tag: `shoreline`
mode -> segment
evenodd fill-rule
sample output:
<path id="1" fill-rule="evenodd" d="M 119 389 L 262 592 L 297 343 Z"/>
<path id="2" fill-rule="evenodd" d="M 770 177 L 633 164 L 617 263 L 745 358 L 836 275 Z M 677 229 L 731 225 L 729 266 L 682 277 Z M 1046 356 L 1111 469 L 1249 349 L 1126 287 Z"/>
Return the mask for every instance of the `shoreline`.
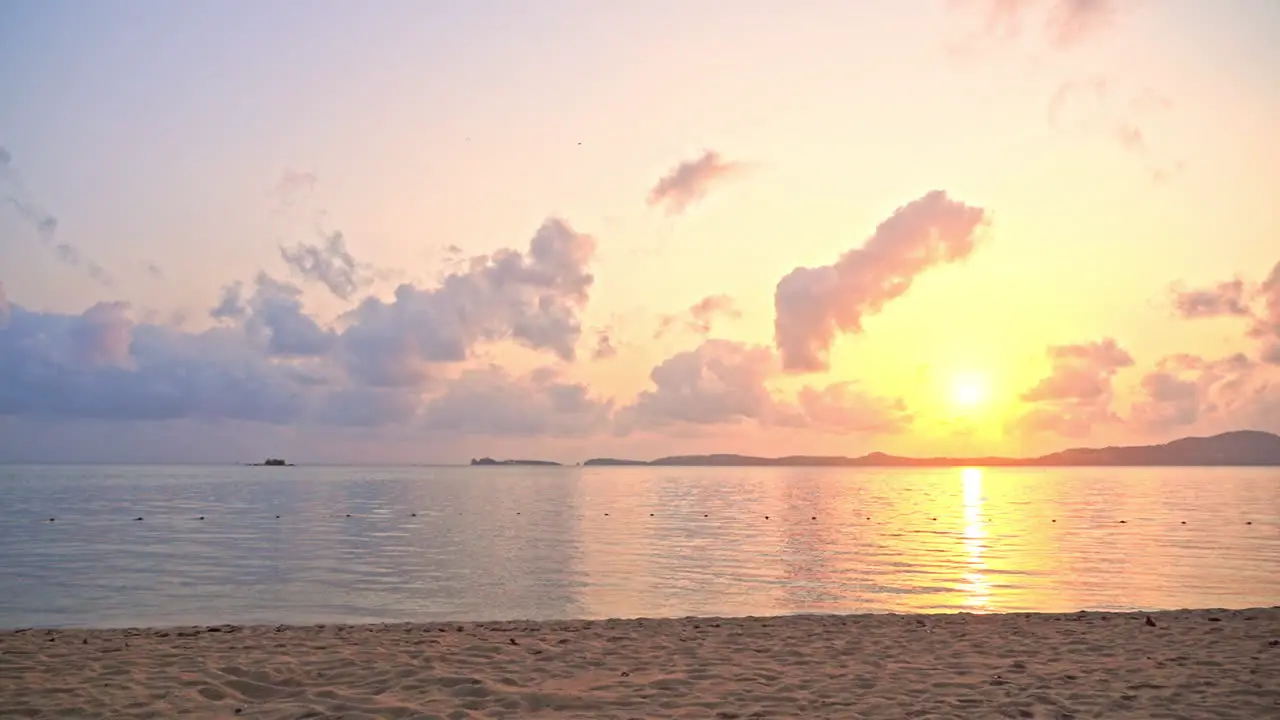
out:
<path id="1" fill-rule="evenodd" d="M 21 717 L 152 716 L 276 718 L 320 717 L 517 718 L 764 717 L 1111 717 L 1252 718 L 1280 716 L 1280 607 L 1237 610 L 1201 609 L 1143 612 L 802 615 L 767 617 L 299 625 L 229 625 L 160 628 L 0 630 L 0 715 Z"/>
<path id="2" fill-rule="evenodd" d="M 869 611 L 847 612 L 800 612 L 769 615 L 711 615 L 584 617 L 540 619 L 526 618 L 469 620 L 445 620 L 335 621 L 294 623 L 248 622 L 223 622 L 180 624 L 88 626 L 89 625 L 0 627 L 0 644 L 9 636 L 42 633 L 89 635 L 104 633 L 173 633 L 180 631 L 225 632 L 232 628 L 237 632 L 269 630 L 273 632 L 340 628 L 345 630 L 402 628 L 427 629 L 464 627 L 468 630 L 513 627 L 537 627 L 550 630 L 607 624 L 625 624 L 696 623 L 807 620 L 827 620 L 849 622 L 887 618 L 922 620 L 953 618 L 984 618 L 1013 617 L 1029 619 L 1046 618 L 1063 619 L 1100 616 L 1143 620 L 1147 616 L 1187 614 L 1280 613 L 1280 605 L 1247 607 L 1209 607 L 1158 609 L 1047 611 L 974 611 L 954 610 L 937 612 Z"/>

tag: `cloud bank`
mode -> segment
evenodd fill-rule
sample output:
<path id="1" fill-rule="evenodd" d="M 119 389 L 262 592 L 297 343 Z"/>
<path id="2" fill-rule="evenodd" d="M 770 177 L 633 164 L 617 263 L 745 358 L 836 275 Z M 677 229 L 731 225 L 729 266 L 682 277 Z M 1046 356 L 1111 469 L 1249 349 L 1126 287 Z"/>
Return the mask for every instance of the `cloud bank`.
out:
<path id="1" fill-rule="evenodd" d="M 612 406 L 590 397 L 582 386 L 556 380 L 545 374 L 510 379 L 497 372 L 464 372 L 450 384 L 427 387 L 433 373 L 447 379 L 451 366 L 469 360 L 476 345 L 510 339 L 571 362 L 581 332 L 579 314 L 588 302 L 595 240 L 552 218 L 537 230 L 526 251 L 506 250 L 473 259 L 465 271 L 451 274 L 436 288 L 401 285 L 390 302 L 368 296 L 336 323 L 324 323 L 305 309 L 301 288 L 260 271 L 249 288 L 239 282 L 228 284 L 209 314 L 219 325 L 198 333 L 133 320 L 125 303 L 99 303 L 78 315 L 31 311 L 11 302 L 0 292 L 0 417 L 126 420 L 240 420 L 271 424 L 373 426 L 412 421 L 422 428 L 467 432 L 482 427 L 478 419 L 463 421 L 463 410 L 484 399 L 486 408 L 502 408 L 506 418 L 495 427 L 504 432 L 519 426 L 567 433 L 575 422 L 596 427 Z M 307 265 L 320 276 L 329 271 L 323 263 Z"/>

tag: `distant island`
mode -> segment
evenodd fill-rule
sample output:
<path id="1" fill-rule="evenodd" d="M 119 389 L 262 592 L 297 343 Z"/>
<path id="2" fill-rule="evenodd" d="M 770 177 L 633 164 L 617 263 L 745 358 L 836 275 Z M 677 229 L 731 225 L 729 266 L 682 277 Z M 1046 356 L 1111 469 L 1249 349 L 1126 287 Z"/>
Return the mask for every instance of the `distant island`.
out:
<path id="1" fill-rule="evenodd" d="M 260 463 L 250 463 L 249 466 L 265 466 L 282 467 L 286 466 L 290 467 L 295 466 L 291 463 L 287 463 L 284 459 L 276 458 L 268 458 Z"/>
<path id="2" fill-rule="evenodd" d="M 1242 430 L 1206 437 L 1188 437 L 1157 445 L 1070 449 L 1032 458 L 1015 458 L 994 456 L 965 458 L 951 457 L 912 458 L 876 452 L 856 457 L 832 456 L 789 456 L 774 458 L 729 454 L 671 456 L 649 461 L 608 458 L 598 458 L 585 461 L 584 466 L 770 466 L 829 467 L 929 467 L 996 466 L 1048 467 L 1059 466 L 1166 466 L 1280 466 L 1280 435 L 1260 431 Z"/>
<path id="3" fill-rule="evenodd" d="M 487 457 L 477 459 L 473 458 L 469 464 L 473 466 L 561 466 L 561 463 L 551 461 L 533 460 L 497 460 Z"/>

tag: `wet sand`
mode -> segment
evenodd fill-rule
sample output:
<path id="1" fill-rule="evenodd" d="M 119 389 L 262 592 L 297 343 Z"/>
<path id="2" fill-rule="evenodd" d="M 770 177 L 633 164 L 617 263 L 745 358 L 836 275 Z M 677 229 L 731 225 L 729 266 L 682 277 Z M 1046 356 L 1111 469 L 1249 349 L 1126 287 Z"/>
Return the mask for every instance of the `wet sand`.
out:
<path id="1" fill-rule="evenodd" d="M 1145 613 L 805 616 L 766 618 L 245 627 L 236 626 L 118 630 L 25 630 L 0 632 L 0 717 L 389 718 L 985 718 L 1280 718 L 1280 608 L 1235 611 L 1205 610 Z"/>

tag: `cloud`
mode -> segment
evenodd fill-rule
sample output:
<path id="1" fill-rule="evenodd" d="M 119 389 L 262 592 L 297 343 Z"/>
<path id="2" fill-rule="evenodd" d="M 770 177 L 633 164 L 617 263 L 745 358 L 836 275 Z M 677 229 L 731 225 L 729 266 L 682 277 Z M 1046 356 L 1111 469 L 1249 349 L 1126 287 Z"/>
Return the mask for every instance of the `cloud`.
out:
<path id="1" fill-rule="evenodd" d="M 807 386 L 798 393 L 797 399 L 800 409 L 814 428 L 830 432 L 887 434 L 902 432 L 910 428 L 914 418 L 901 398 L 888 399 L 875 396 L 861 390 L 856 382 L 832 383 L 821 390 Z"/>
<path id="2" fill-rule="evenodd" d="M 1141 394 L 1134 404 L 1131 419 L 1136 429 L 1163 436 L 1175 430 L 1180 434 L 1209 434 L 1243 428 L 1280 432 L 1280 384 L 1272 370 L 1240 353 L 1220 358 L 1208 359 L 1192 354 L 1177 354 L 1161 359 L 1154 370 L 1142 379 Z"/>
<path id="3" fill-rule="evenodd" d="M 1008 45 L 1021 38 L 1026 27 L 1038 28 L 1031 37 L 1032 48 L 1061 52 L 1075 50 L 1106 34 L 1125 13 L 1132 11 L 1137 3 L 1119 0 L 950 0 L 954 17 L 976 20 L 977 26 L 962 30 L 958 41 L 950 43 L 952 53 L 967 54 Z M 1096 75 L 1061 82 L 1048 100 L 1048 113 L 1051 126 L 1104 136 L 1141 160 L 1150 179 L 1157 183 L 1165 182 L 1181 172 L 1186 165 L 1152 150 L 1150 119 L 1171 107 L 1168 99 L 1150 90 L 1131 96 L 1126 103 L 1117 102 L 1114 84 Z"/>
<path id="4" fill-rule="evenodd" d="M 1184 319 L 1198 319 L 1220 317 L 1237 317 L 1248 318 L 1252 321 L 1246 335 L 1262 342 L 1260 357 L 1265 363 L 1280 364 L 1280 261 L 1272 268 L 1266 278 L 1251 291 L 1244 281 L 1239 278 L 1219 283 L 1211 288 L 1184 290 L 1175 285 L 1173 289 L 1174 310 Z M 1255 302 L 1259 307 L 1251 307 Z"/>
<path id="5" fill-rule="evenodd" d="M 764 382 L 778 371 L 777 360 L 771 348 L 723 340 L 707 340 L 694 350 L 678 353 L 660 363 L 649 373 L 654 389 L 642 391 L 633 403 L 619 411 L 617 421 L 618 432 L 625 434 L 635 429 L 652 429 L 683 423 L 700 425 L 734 423 L 750 420 L 767 420 L 777 412 L 777 403 Z"/>
<path id="6" fill-rule="evenodd" d="M 497 368 L 465 370 L 457 379 L 436 384 L 429 390 L 352 384 L 328 358 L 278 360 L 281 325 L 263 317 L 268 346 L 255 332 L 236 327 L 218 327 L 195 334 L 163 326 L 132 323 L 124 303 L 100 303 L 77 315 L 31 312 L 13 305 L 11 322 L 0 331 L 0 417 L 150 421 L 179 420 L 242 420 L 276 425 L 368 427 L 405 426 L 433 433 L 512 435 L 583 436 L 609 427 L 613 400 L 595 398 L 582 384 L 562 380 L 555 371 L 544 369 L 516 378 Z M 244 322 L 250 327 L 259 314 L 273 315 L 262 306 L 294 295 L 261 275 Z"/>
<path id="7" fill-rule="evenodd" d="M 596 343 L 592 354 L 592 358 L 598 361 L 611 359 L 617 356 L 617 349 L 612 339 L 612 332 L 608 328 L 597 331 L 596 338 Z"/>
<path id="8" fill-rule="evenodd" d="M 587 305 L 594 278 L 588 269 L 597 245 L 593 237 L 576 232 L 564 221 L 552 218 L 543 223 L 530 242 L 527 252 L 508 249 L 470 259 L 463 268 L 444 277 L 438 287 L 422 288 L 412 284 L 400 284 L 390 301 L 368 296 L 340 319 L 344 327 L 339 333 L 323 327 L 302 309 L 300 288 L 259 273 L 253 295 L 247 298 L 241 281 L 227 285 L 209 315 L 215 319 L 242 324 L 248 336 L 256 340 L 269 355 L 303 357 L 330 355 L 355 382 L 378 387 L 420 386 L 429 377 L 429 365 L 465 362 L 477 343 L 513 340 L 534 349 L 551 351 L 568 363 L 576 358 L 575 347 L 582 334 L 580 315 Z M 343 283 L 353 278 L 345 272 L 356 264 L 333 259 L 349 255 L 337 235 L 319 257 L 305 248 L 298 253 L 307 257 L 299 264 L 314 277 L 337 283 L 340 290 L 355 289 Z"/>
<path id="9" fill-rule="evenodd" d="M 776 397 L 766 384 L 782 370 L 773 348 L 715 339 L 705 341 L 696 349 L 675 354 L 655 367 L 649 375 L 654 387 L 639 394 L 633 403 L 620 409 L 615 417 L 615 431 L 622 436 L 636 430 L 659 430 L 682 426 L 732 425 L 753 422 L 763 426 L 799 428 L 838 433 L 895 433 L 907 429 L 914 419 L 900 398 L 881 398 L 868 393 L 852 382 L 834 383 L 823 388 L 805 387 L 797 395 L 797 404 Z"/>
<path id="10" fill-rule="evenodd" d="M 316 414 L 316 421 L 325 424 L 346 427 L 380 428 L 392 425 L 403 427 L 414 423 L 419 417 L 423 398 L 419 393 L 407 392 L 400 388 L 380 388 L 364 386 L 330 388 L 321 394 L 322 399 Z"/>
<path id="11" fill-rule="evenodd" d="M 80 315 L 70 328 L 70 337 L 73 347 L 73 354 L 81 363 L 93 366 L 111 365 L 124 367 L 129 363 L 133 324 L 127 314 L 129 304 L 121 302 L 99 302 Z"/>
<path id="12" fill-rule="evenodd" d="M 945 192 L 935 190 L 897 209 L 860 248 L 849 250 L 833 264 L 814 268 L 797 267 L 779 281 L 775 291 L 775 343 L 781 354 L 784 369 L 791 372 L 810 372 L 828 369 L 827 353 L 838 332 L 861 333 L 863 318 L 881 312 L 885 305 L 909 291 L 916 277 L 933 266 L 961 261 L 973 251 L 979 229 L 988 219 L 985 210 L 950 199 Z"/>
<path id="13" fill-rule="evenodd" d="M 441 394 L 428 401 L 423 409 L 423 428 L 430 432 L 500 436 L 584 436 L 592 434 L 609 425 L 613 402 L 592 397 L 584 385 L 560 381 L 555 372 L 539 371 L 524 377 L 513 377 L 500 368 L 490 367 L 466 371 Z"/>
<path id="14" fill-rule="evenodd" d="M 1111 379 L 1119 369 L 1132 366 L 1134 361 L 1131 355 L 1117 345 L 1113 339 L 1107 338 L 1099 342 L 1076 345 L 1051 346 L 1047 352 L 1051 362 L 1051 374 L 1021 395 L 1021 399 L 1027 402 L 1074 400 L 1093 400 L 1108 396 L 1111 391 Z"/>
<path id="15" fill-rule="evenodd" d="M 313 192 L 318 179 L 317 175 L 312 172 L 295 171 L 290 169 L 285 171 L 276 185 L 269 194 L 282 207 L 294 206 L 303 196 L 309 195 Z"/>
<path id="16" fill-rule="evenodd" d="M 1258 295 L 1262 301 L 1262 308 L 1255 318 L 1254 326 L 1250 332 L 1252 336 L 1260 338 L 1264 341 L 1263 357 L 1266 362 L 1273 364 L 1280 364 L 1280 262 L 1277 263 L 1258 288 Z"/>
<path id="17" fill-rule="evenodd" d="M 1260 359 L 1264 362 L 1273 365 L 1280 365 L 1280 343 L 1273 342 L 1264 347 Z"/>
<path id="18" fill-rule="evenodd" d="M 1048 101 L 1048 117 L 1050 125 L 1057 129 L 1105 136 L 1142 161 L 1153 180 L 1167 179 L 1183 169 L 1183 162 L 1163 159 L 1152 147 L 1149 138 L 1150 123 L 1158 116 L 1167 112 L 1171 105 L 1168 99 L 1150 90 L 1130 96 L 1127 102 L 1120 101 L 1114 84 L 1098 74 L 1061 82 Z"/>
<path id="19" fill-rule="evenodd" d="M 1189 354 L 1178 354 L 1162 358 L 1153 370 L 1142 377 L 1139 387 L 1140 393 L 1132 408 L 1130 420 L 1140 429 L 1151 432 L 1163 432 L 1175 429 L 1183 429 L 1205 422 L 1237 415 L 1243 402 L 1247 404 L 1251 395 L 1247 388 L 1253 381 L 1258 366 L 1242 353 L 1212 360 Z"/>
<path id="20" fill-rule="evenodd" d="M 266 353 L 271 356 L 294 357 L 312 357 L 326 355 L 334 345 L 337 337 L 333 331 L 321 328 L 317 321 L 305 312 L 300 301 L 301 290 L 293 285 L 275 280 L 264 273 L 259 273 L 256 280 L 256 290 L 248 302 L 249 314 L 245 320 L 245 328 L 250 337 L 266 341 Z"/>
<path id="21" fill-rule="evenodd" d="M 159 279 L 163 278 L 164 274 L 162 270 L 156 263 L 142 263 L 142 268 L 151 278 Z"/>
<path id="22" fill-rule="evenodd" d="M 281 257 L 290 268 L 305 279 L 323 284 L 335 297 L 348 301 L 357 291 L 368 285 L 368 279 L 352 254 L 347 250 L 342 232 L 335 232 L 326 238 L 324 245 L 299 243 L 291 247 L 280 247 Z"/>
<path id="23" fill-rule="evenodd" d="M 1109 337 L 1100 341 L 1082 344 L 1051 346 L 1046 350 L 1051 366 L 1050 373 L 1021 395 L 1021 400 L 1033 406 L 1013 422 L 1013 429 L 1026 434 L 1047 433 L 1076 438 L 1087 437 L 1096 426 L 1119 421 L 1119 417 L 1112 411 L 1114 377 L 1119 370 L 1135 365 L 1133 357 Z"/>
<path id="24" fill-rule="evenodd" d="M 230 329 L 218 328 L 194 335 L 161 326 L 132 324 L 126 315 L 127 307 L 120 303 L 99 303 L 79 315 L 31 312 L 14 305 L 10 325 L 0 330 L 0 387 L 0 416 L 126 420 L 166 420 L 182 418 L 233 419 L 285 424 L 302 418 L 305 407 L 304 394 L 288 368 L 276 366 L 244 342 L 243 335 Z"/>
<path id="25" fill-rule="evenodd" d="M 301 291 L 298 287 L 272 278 L 263 271 L 256 276 L 254 293 L 246 300 L 243 296 L 243 284 L 237 281 L 224 287 L 219 302 L 208 314 L 215 319 L 242 322 L 246 335 L 269 355 L 279 357 L 310 357 L 326 355 L 335 345 L 338 336 L 332 331 L 322 328 L 316 320 L 306 313 L 300 301 Z"/>
<path id="26" fill-rule="evenodd" d="M 580 313 L 586 307 L 594 278 L 588 269 L 597 245 L 593 237 L 576 232 L 561 219 L 548 219 L 538 230 L 525 254 L 511 249 L 473 258 L 465 270 L 447 275 L 438 288 L 422 289 L 410 284 L 399 285 L 391 302 L 368 297 L 344 318 L 349 324 L 341 336 L 342 353 L 349 373 L 369 384 L 389 386 L 414 385 L 424 381 L 428 364 L 461 362 L 469 358 L 472 347 L 479 342 L 512 339 L 533 349 L 549 350 L 567 362 L 575 360 L 575 347 L 582 333 Z"/>
<path id="27" fill-rule="evenodd" d="M 1185 319 L 1194 319 L 1227 316 L 1249 316 L 1251 313 L 1245 301 L 1245 286 L 1242 279 L 1218 283 L 1213 288 L 1182 290 L 1175 286 L 1174 291 L 1175 310 L 1179 316 Z"/>
<path id="28" fill-rule="evenodd" d="M 717 294 L 704 297 L 681 314 L 665 315 L 659 317 L 659 323 L 653 339 L 659 339 L 677 327 L 683 327 L 696 334 L 704 336 L 710 334 L 714 321 L 719 317 L 730 319 L 737 319 L 741 317 L 741 313 L 733 299 L 729 295 Z"/>
<path id="29" fill-rule="evenodd" d="M 84 258 L 79 249 L 70 243 L 56 241 L 58 222 L 57 218 L 36 201 L 31 199 L 20 174 L 12 165 L 12 155 L 4 148 L 0 146 L 0 196 L 17 214 L 24 221 L 32 227 L 43 244 L 51 249 L 58 260 L 66 265 L 83 269 L 90 278 L 104 285 L 110 286 L 113 280 L 100 264 Z"/>
<path id="30" fill-rule="evenodd" d="M 741 312 L 732 298 L 723 294 L 706 296 L 689 309 L 691 319 L 700 333 L 705 334 L 710 333 L 713 320 L 718 316 L 734 319 L 741 318 Z"/>
<path id="31" fill-rule="evenodd" d="M 242 320 L 248 313 L 248 308 L 242 296 L 243 292 L 243 283 L 235 280 L 222 288 L 219 301 L 209 312 L 210 317 L 217 320 Z"/>
<path id="32" fill-rule="evenodd" d="M 40 206 L 10 195 L 5 197 L 9 204 L 23 220 L 29 223 L 46 245 L 52 244 L 58 225 L 58 219 Z"/>
<path id="33" fill-rule="evenodd" d="M 1046 22 L 1046 32 L 1052 44 L 1060 48 L 1070 48 L 1097 34 L 1114 22 L 1118 13 L 1118 0 L 1056 0 L 1050 8 Z"/>
<path id="34" fill-rule="evenodd" d="M 999 40 L 1010 41 L 1020 37 L 1028 22 L 1038 20 L 1044 40 L 1050 47 L 1060 50 L 1071 49 L 1098 35 L 1115 22 L 1119 14 L 1120 4 L 1117 0 L 952 0 L 952 9 L 979 20 L 979 27 L 968 42 Z"/>
<path id="35" fill-rule="evenodd" d="M 650 191 L 647 200 L 650 206 L 664 206 L 668 214 L 681 214 L 692 204 L 705 197 L 714 185 L 740 173 L 744 168 L 741 163 L 725 161 L 719 153 L 708 150 L 696 159 L 682 162 L 661 178 Z"/>
<path id="36" fill-rule="evenodd" d="M 4 289 L 3 282 L 0 282 L 0 330 L 8 325 L 11 314 L 11 307 Z"/>

